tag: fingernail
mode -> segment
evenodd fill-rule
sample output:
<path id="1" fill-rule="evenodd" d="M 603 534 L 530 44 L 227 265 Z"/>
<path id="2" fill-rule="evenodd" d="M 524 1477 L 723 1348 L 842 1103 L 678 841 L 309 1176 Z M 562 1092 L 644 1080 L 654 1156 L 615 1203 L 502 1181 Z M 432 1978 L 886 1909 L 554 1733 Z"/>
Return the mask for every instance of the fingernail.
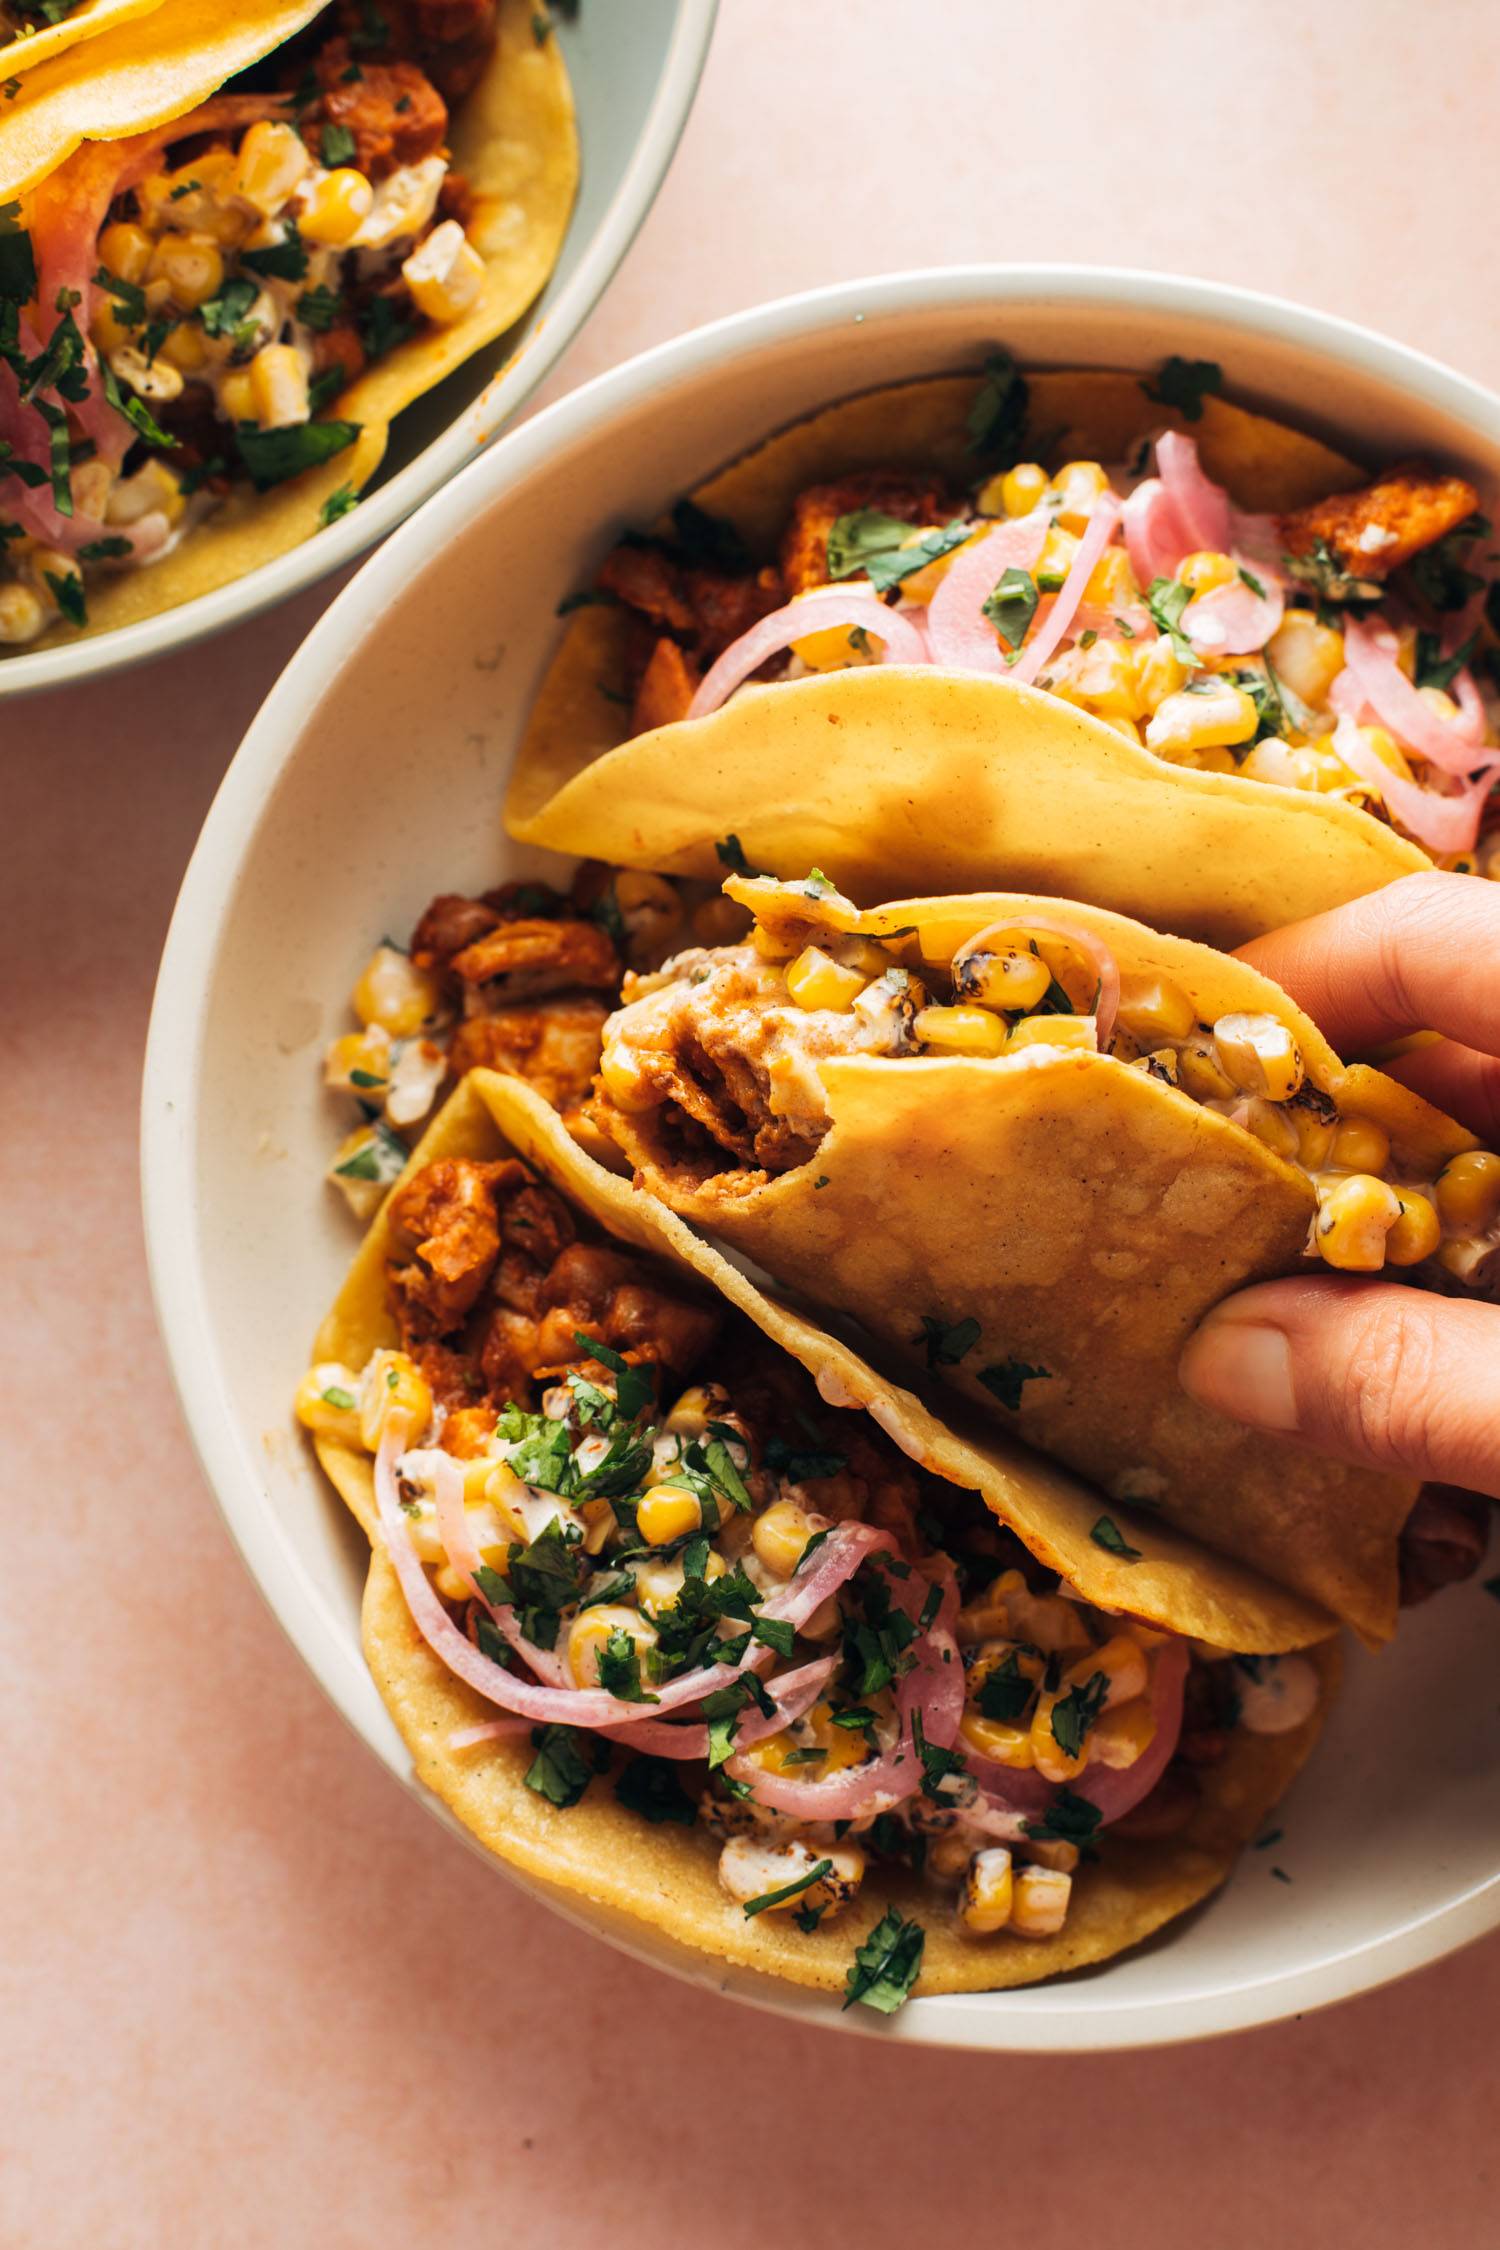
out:
<path id="1" fill-rule="evenodd" d="M 1290 1343 L 1282 1329 L 1226 1314 L 1213 1314 L 1194 1334 L 1181 1357 L 1179 1372 L 1183 1386 L 1195 1400 L 1237 1419 L 1265 1429 L 1290 1431 L 1298 1425 Z"/>

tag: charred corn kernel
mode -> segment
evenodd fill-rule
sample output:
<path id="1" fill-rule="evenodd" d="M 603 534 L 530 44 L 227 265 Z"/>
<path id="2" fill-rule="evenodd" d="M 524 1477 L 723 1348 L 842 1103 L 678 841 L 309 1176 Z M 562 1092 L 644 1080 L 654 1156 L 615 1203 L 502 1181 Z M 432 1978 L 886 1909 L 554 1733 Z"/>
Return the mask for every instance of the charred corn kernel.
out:
<path id="1" fill-rule="evenodd" d="M 48 610 L 34 590 L 19 583 L 0 584 L 0 645 L 23 645 L 38 637 L 47 622 Z"/>
<path id="2" fill-rule="evenodd" d="M 842 967 L 817 946 L 809 945 L 788 966 L 785 973 L 788 992 L 797 1005 L 809 1010 L 847 1011 L 867 981 L 859 971 Z"/>
<path id="3" fill-rule="evenodd" d="M 604 1046 L 599 1069 L 600 1082 L 617 1108 L 629 1114 L 643 1113 L 657 1106 L 657 1099 L 643 1073 L 639 1054 L 622 1040 L 617 1039 Z"/>
<path id="4" fill-rule="evenodd" d="M 179 478 L 162 462 L 152 456 L 131 476 L 117 480 L 111 490 L 105 511 L 106 521 L 112 525 L 134 524 L 150 513 L 164 513 L 170 522 L 177 522 L 185 511 L 186 503 Z"/>
<path id="5" fill-rule="evenodd" d="M 1187 675 L 1169 637 L 1163 634 L 1154 639 L 1137 641 L 1132 648 L 1138 695 L 1138 708 L 1143 716 L 1154 714 L 1165 701 L 1182 691 Z"/>
<path id="6" fill-rule="evenodd" d="M 628 937 L 633 945 L 648 948 L 664 944 L 680 927 L 684 915 L 681 896 L 665 878 L 651 873 L 623 870 L 615 877 L 614 894 Z"/>
<path id="7" fill-rule="evenodd" d="M 1256 732 L 1258 717 L 1253 701 L 1245 690 L 1225 679 L 1216 678 L 1168 696 L 1159 704 L 1146 729 L 1147 747 L 1162 752 L 1209 749 L 1250 742 Z"/>
<path id="8" fill-rule="evenodd" d="M 1114 610 L 1123 609 L 1135 600 L 1139 591 L 1126 549 L 1120 545 L 1107 548 L 1094 567 L 1085 585 L 1083 599 L 1087 603 Z"/>
<path id="9" fill-rule="evenodd" d="M 1011 1620 L 1012 1605 L 1017 1596 L 1025 1592 L 1025 1583 L 1019 1570 L 1010 1569 L 999 1574 L 980 1596 L 960 1609 L 957 1622 L 957 1639 L 966 1646 L 997 1639 L 1002 1643 L 1002 1651 L 1010 1649 L 1014 1638 Z"/>
<path id="10" fill-rule="evenodd" d="M 982 1848 L 970 1860 L 965 1878 L 960 1917 L 965 1927 L 976 1934 L 991 1934 L 1006 1927 L 1010 1919 L 1013 1893 L 1012 1856 L 1003 1846 Z"/>
<path id="11" fill-rule="evenodd" d="M 152 257 L 153 238 L 144 228 L 132 221 L 116 221 L 104 228 L 98 240 L 98 263 L 112 276 L 128 283 L 138 284 L 145 278 Z"/>
<path id="12" fill-rule="evenodd" d="M 153 403 L 167 403 L 180 396 L 184 386 L 182 373 L 168 361 L 159 357 L 150 359 L 132 343 L 108 354 L 108 365 L 116 377 L 142 398 Z"/>
<path id="13" fill-rule="evenodd" d="M 1400 1213 L 1386 1237 L 1385 1254 L 1390 1264 L 1400 1267 L 1418 1264 L 1435 1252 L 1442 1238 L 1442 1224 L 1435 1206 L 1427 1196 L 1414 1189 L 1403 1187 L 1398 1190 Z"/>
<path id="14" fill-rule="evenodd" d="M 752 1544 L 756 1555 L 764 1567 L 780 1578 L 790 1578 L 796 1571 L 807 1543 L 821 1526 L 820 1522 L 794 1502 L 779 1499 L 754 1518 L 752 1530 Z"/>
<path id="15" fill-rule="evenodd" d="M 1195 596 L 1206 593 L 1219 586 L 1232 583 L 1238 575 L 1238 566 L 1229 554 L 1214 550 L 1198 550 L 1185 557 L 1174 573 L 1178 581 L 1188 586 Z"/>
<path id="16" fill-rule="evenodd" d="M 331 1042 L 325 1058 L 324 1083 L 332 1089 L 361 1095 L 367 1099 L 383 1092 L 389 1077 L 391 1053 L 391 1036 L 376 1024 L 360 1032 L 346 1034 Z"/>
<path id="17" fill-rule="evenodd" d="M 919 1042 L 940 1052 L 985 1057 L 998 1056 L 1007 1046 L 1007 1026 L 999 1015 L 979 1006 L 954 1005 L 950 1006 L 928 1006 L 918 1011 L 913 1020 L 913 1034 Z"/>
<path id="18" fill-rule="evenodd" d="M 297 221 L 298 229 L 306 239 L 321 245 L 339 247 L 348 243 L 369 214 L 373 203 L 373 190 L 370 180 L 357 169 L 345 167 L 325 173 L 303 189 Z"/>
<path id="19" fill-rule="evenodd" d="M 1108 477 L 1102 465 L 1095 461 L 1081 460 L 1067 463 L 1058 472 L 1052 483 L 1053 506 L 1056 517 L 1068 531 L 1081 532 L 1086 526 L 1093 506 L 1102 493 L 1108 489 Z"/>
<path id="20" fill-rule="evenodd" d="M 456 219 L 439 223 L 402 263 L 401 272 L 416 308 L 425 318 L 439 324 L 452 324 L 475 307 L 483 291 L 487 274 L 483 258 L 468 240 Z"/>
<path id="21" fill-rule="evenodd" d="M 90 335 L 97 351 L 107 359 L 131 345 L 141 331 L 127 325 L 121 318 L 115 303 L 101 295 L 90 322 Z"/>
<path id="22" fill-rule="evenodd" d="M 986 513 L 1002 512 L 1010 518 L 1030 514 L 1048 490 L 1049 480 L 1043 466 L 1034 462 L 1017 463 L 998 478 L 991 479 L 984 489 L 982 505 Z"/>
<path id="23" fill-rule="evenodd" d="M 1335 1119 L 1322 1117 L 1309 1107 L 1297 1104 L 1288 1111 L 1297 1135 L 1297 1159 L 1310 1173 L 1331 1167 L 1331 1155 L 1337 1124 Z"/>
<path id="24" fill-rule="evenodd" d="M 1277 1103 L 1287 1101 L 1300 1089 L 1304 1074 L 1301 1053 L 1287 1025 L 1269 1013 L 1236 1012 L 1219 1017 L 1213 1025 L 1214 1040 L 1223 1067 L 1241 1090 Z"/>
<path id="25" fill-rule="evenodd" d="M 693 909 L 691 920 L 694 935 L 702 945 L 715 946 L 742 942 L 747 933 L 748 911 L 735 900 L 720 893 L 703 901 Z"/>
<path id="26" fill-rule="evenodd" d="M 1031 1938 L 1042 1938 L 1054 1935 L 1063 1927 L 1069 1907 L 1072 1878 L 1070 1874 L 1036 1864 L 1022 1866 L 1015 1872 L 1010 1927 L 1018 1935 Z"/>
<path id="27" fill-rule="evenodd" d="M 1174 1048 L 1163 1047 L 1129 1060 L 1128 1066 L 1147 1075 L 1175 1086 L 1179 1083 L 1178 1057 Z"/>
<path id="28" fill-rule="evenodd" d="M 209 234 L 164 235 L 153 249 L 148 270 L 152 277 L 166 279 L 173 302 L 186 310 L 193 310 L 218 291 L 224 279 L 224 258 L 218 245 Z"/>
<path id="29" fill-rule="evenodd" d="M 966 1709 L 958 1727 L 961 1740 L 983 1757 L 1017 1770 L 1032 1770 L 1036 1763 L 1032 1735 L 1029 1727 L 986 1718 L 980 1713 Z"/>
<path id="30" fill-rule="evenodd" d="M 753 1833 L 731 1835 L 720 1851 L 718 1872 L 721 1887 L 742 1906 L 770 1898 L 807 1877 L 824 1860 L 831 1862 L 825 1875 L 775 1905 L 761 1908 L 761 1912 L 820 1912 L 824 1921 L 850 1902 L 857 1893 L 867 1864 L 863 1850 L 849 1843 L 813 1846 L 799 1840 L 778 1846 Z"/>
<path id="31" fill-rule="evenodd" d="M 232 423 L 254 423 L 257 418 L 256 394 L 248 369 L 232 369 L 222 378 L 218 391 L 218 405 L 223 416 Z"/>
<path id="32" fill-rule="evenodd" d="M 249 371 L 256 419 L 263 428 L 287 427 L 305 422 L 309 418 L 310 403 L 307 373 L 300 354 L 295 347 L 285 344 L 271 344 L 262 348 L 251 363 Z"/>
<path id="33" fill-rule="evenodd" d="M 1500 1285 L 1500 1248 L 1494 1241 L 1471 1237 L 1454 1237 L 1443 1242 L 1437 1254 L 1442 1267 L 1468 1288 L 1492 1294 Z"/>
<path id="34" fill-rule="evenodd" d="M 1500 1213 L 1500 1156 L 1485 1150 L 1464 1152 L 1450 1160 L 1439 1174 L 1435 1188 L 1437 1207 L 1445 1224 L 1451 1228 L 1484 1232 Z"/>
<path id="35" fill-rule="evenodd" d="M 867 1737 L 861 1730 L 835 1725 L 832 1706 L 826 1700 L 815 1704 L 796 1728 L 771 1736 L 747 1753 L 771 1773 L 787 1771 L 805 1778 L 824 1779 L 864 1763 L 872 1753 Z M 822 1754 L 816 1762 L 798 1754 L 815 1748 Z"/>
<path id="36" fill-rule="evenodd" d="M 1055 522 L 1047 532 L 1034 572 L 1035 582 L 1042 591 L 1057 591 L 1070 570 L 1079 545 L 1078 537 L 1069 529 Z"/>
<path id="37" fill-rule="evenodd" d="M 1126 642 L 1102 638 L 1086 649 L 1080 645 L 1071 650 L 1055 676 L 1055 690 L 1071 700 L 1079 701 L 1101 717 L 1134 719 L 1140 703 L 1133 659 Z"/>
<path id="38" fill-rule="evenodd" d="M 1154 1711 L 1149 1697 L 1143 1695 L 1107 1709 L 1095 1725 L 1090 1738 L 1093 1759 L 1113 1769 L 1121 1769 L 1134 1764 L 1154 1739 L 1156 1724 Z"/>
<path id="39" fill-rule="evenodd" d="M 299 134 L 289 124 L 262 120 L 251 125 L 242 138 L 231 178 L 232 192 L 266 217 L 277 213 L 312 169 L 312 159 Z"/>
<path id="40" fill-rule="evenodd" d="M 1335 1180 L 1322 1191 L 1314 1233 L 1315 1245 L 1325 1261 L 1339 1270 L 1365 1272 L 1381 1270 L 1385 1262 L 1387 1238 L 1400 1213 L 1400 1201 L 1391 1185 L 1369 1174 L 1356 1172 Z"/>
<path id="41" fill-rule="evenodd" d="M 992 951 L 966 953 L 953 961 L 953 990 L 960 998 L 1009 1013 L 1022 1012 L 1036 1006 L 1049 988 L 1052 973 L 1048 964 L 1028 946 L 1019 943 Z"/>
<path id="42" fill-rule="evenodd" d="M 1156 974 L 1122 974 L 1117 1018 L 1124 1028 L 1145 1047 L 1187 1038 L 1194 1030 L 1196 1019 L 1194 1009 L 1186 994 L 1171 980 Z"/>
<path id="43" fill-rule="evenodd" d="M 579 1613 L 569 1629 L 566 1647 L 567 1663 L 574 1682 L 580 1688 L 592 1689 L 599 1686 L 599 1656 L 615 1633 L 624 1633 L 644 1658 L 657 1641 L 656 1631 L 635 1609 L 619 1604 L 599 1604 Z"/>
<path id="44" fill-rule="evenodd" d="M 698 1531 L 702 1523 L 702 1506 L 697 1496 L 688 1490 L 659 1485 L 647 1492 L 638 1503 L 636 1512 L 637 1528 L 641 1537 L 652 1546 L 669 1545 Z"/>
<path id="45" fill-rule="evenodd" d="M 1088 1761 L 1089 1741 L 1085 1739 L 1081 1750 L 1076 1754 L 1066 1751 L 1054 1732 L 1054 1715 L 1061 1696 L 1044 1692 L 1038 1699 L 1030 1730 L 1034 1769 L 1047 1780 L 1062 1783 L 1072 1780 L 1083 1770 Z"/>
<path id="46" fill-rule="evenodd" d="M 371 956 L 352 993 L 353 1010 L 364 1026 L 378 1025 L 394 1038 L 411 1038 L 438 1014 L 441 1002 L 441 988 L 435 975 L 415 967 L 408 956 L 389 944 L 381 944 Z"/>
<path id="47" fill-rule="evenodd" d="M 393 1350 L 377 1350 L 365 1370 L 360 1387 L 360 1434 L 362 1442 L 373 1453 L 378 1447 L 393 1416 L 404 1416 L 410 1440 L 415 1443 L 431 1420 L 433 1409 L 432 1390 L 407 1353 Z"/>
<path id="48" fill-rule="evenodd" d="M 175 324 L 159 348 L 160 354 L 183 374 L 195 374 L 207 364 L 208 347 L 201 327 L 193 323 L 180 322 Z"/>
<path id="49" fill-rule="evenodd" d="M 1143 1695 L 1149 1684 L 1149 1666 L 1146 1654 L 1137 1641 L 1124 1633 L 1115 1635 L 1068 1667 L 1063 1674 L 1063 1688 L 1088 1685 L 1096 1674 L 1103 1674 L 1108 1683 L 1103 1709 L 1109 1709 Z"/>
<path id="50" fill-rule="evenodd" d="M 1290 610 L 1270 640 L 1266 652 L 1278 678 L 1286 683 L 1297 697 L 1315 709 L 1325 706 L 1332 683 L 1345 663 L 1343 634 L 1335 628 L 1321 623 L 1307 610 Z"/>
<path id="51" fill-rule="evenodd" d="M 646 1615 L 656 1618 L 680 1599 L 685 1581 L 685 1566 L 680 1558 L 658 1560 L 642 1559 L 632 1564 L 637 1600 Z M 711 1581 L 725 1574 L 727 1566 L 715 1548 L 710 1547 L 705 1559 L 704 1580 Z M 726 1621 L 725 1631 L 732 1630 L 733 1621 Z"/>
<path id="52" fill-rule="evenodd" d="M 1095 1018 L 1091 1016 L 1047 1014 L 1023 1018 L 1013 1026 L 1005 1043 L 1005 1053 L 1017 1052 L 1029 1047 L 1051 1047 L 1092 1052 L 1097 1050 Z"/>
<path id="53" fill-rule="evenodd" d="M 1210 1036 L 1200 1033 L 1184 1041 L 1179 1051 L 1179 1084 L 1199 1101 L 1230 1099 L 1237 1090 L 1219 1057 L 1215 1043 Z"/>
<path id="54" fill-rule="evenodd" d="M 304 1376 L 296 1394 L 295 1409 L 299 1423 L 316 1433 L 341 1438 L 351 1443 L 360 1443 L 359 1376 L 341 1364 L 329 1362 L 316 1365 Z"/>
<path id="55" fill-rule="evenodd" d="M 1362 1173 L 1382 1174 L 1390 1158 L 1390 1141 L 1383 1128 L 1371 1120 L 1356 1116 L 1340 1119 L 1334 1130 L 1328 1160 L 1328 1169 Z"/>

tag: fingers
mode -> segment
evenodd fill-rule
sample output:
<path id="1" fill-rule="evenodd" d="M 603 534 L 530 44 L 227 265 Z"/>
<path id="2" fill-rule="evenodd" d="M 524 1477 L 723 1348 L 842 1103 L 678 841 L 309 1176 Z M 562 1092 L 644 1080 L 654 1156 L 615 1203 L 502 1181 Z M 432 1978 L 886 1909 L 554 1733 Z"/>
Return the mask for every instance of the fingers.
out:
<path id="1" fill-rule="evenodd" d="M 1500 1056 L 1500 978 L 1493 971 L 1500 954 L 1500 884 L 1436 872 L 1408 876 L 1350 904 L 1253 940 L 1239 954 L 1284 987 L 1347 1059 L 1416 1029 L 1430 1029 L 1490 1056 Z"/>
<path id="2" fill-rule="evenodd" d="M 1383 1065 L 1388 1075 L 1395 1078 L 1455 1118 L 1492 1147 L 1500 1137 L 1500 1060 L 1444 1039 Z"/>
<path id="3" fill-rule="evenodd" d="M 1227 1300 L 1200 1326 L 1184 1352 L 1179 1374 L 1191 1397 L 1251 1426 L 1294 1435 L 1314 1450 L 1368 1466 L 1500 1497 L 1500 1307 L 1441 1298 L 1407 1287 L 1330 1277 L 1266 1283 Z"/>

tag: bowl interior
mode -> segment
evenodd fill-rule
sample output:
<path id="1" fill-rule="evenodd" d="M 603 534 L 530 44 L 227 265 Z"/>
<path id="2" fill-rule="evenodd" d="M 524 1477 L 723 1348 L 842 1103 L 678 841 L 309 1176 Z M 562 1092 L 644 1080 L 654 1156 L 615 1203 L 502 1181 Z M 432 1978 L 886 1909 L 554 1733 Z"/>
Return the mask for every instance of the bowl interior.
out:
<path id="1" fill-rule="evenodd" d="M 582 164 L 578 195 L 557 263 L 540 297 L 514 326 L 395 419 L 385 460 L 357 508 L 308 542 L 245 577 L 154 619 L 66 647 L 7 657 L 0 665 L 0 699 L 135 664 L 257 613 L 335 571 L 383 537 L 487 444 L 544 377 L 586 319 L 647 213 L 686 120 L 711 35 L 716 0 L 633 0 L 629 9 L 597 7 L 556 14 L 550 34 L 561 43 L 574 93 Z"/>
<path id="2" fill-rule="evenodd" d="M 345 1118 L 319 1085 L 321 1044 L 346 1023 L 345 995 L 382 932 L 405 932 L 434 891 L 478 889 L 546 862 L 507 843 L 499 818 L 506 772 L 529 700 L 557 636 L 556 602 L 583 580 L 611 536 L 789 417 L 867 383 L 973 363 L 997 337 L 1033 363 L 1154 366 L 1170 349 L 1222 359 L 1234 389 L 1378 458 L 1421 450 L 1467 464 L 1488 484 L 1500 460 L 1500 403 L 1352 331 L 1221 292 L 1130 277 L 993 274 L 905 277 L 762 310 L 662 349 L 590 386 L 514 433 L 395 536 L 322 619 L 266 706 L 226 780 L 184 887 L 157 994 L 145 1104 L 148 1237 L 167 1346 L 199 1451 L 251 1568 L 294 1639 L 350 1721 L 403 1779 L 409 1765 L 358 1651 L 362 1543 L 299 1441 L 287 1409 L 315 1326 L 351 1256 L 357 1232 L 320 1177 Z M 1102 1971 L 1028 1993 L 916 2002 L 887 2035 L 993 2048 L 1084 2047 L 1173 2039 L 1259 2021 L 1335 1998 L 1435 1956 L 1500 1919 L 1500 1812 L 1488 1774 L 1500 1749 L 1492 1603 L 1472 1586 L 1405 1620 L 1397 1656 L 1356 1657 L 1329 1735 L 1276 1821 L 1281 1840 L 1247 1854 L 1226 1895 L 1161 1942 Z M 830 2003 L 738 1976 L 730 1990 L 851 2026 Z M 723 1970 L 631 1930 L 633 1947 L 723 1988 Z"/>

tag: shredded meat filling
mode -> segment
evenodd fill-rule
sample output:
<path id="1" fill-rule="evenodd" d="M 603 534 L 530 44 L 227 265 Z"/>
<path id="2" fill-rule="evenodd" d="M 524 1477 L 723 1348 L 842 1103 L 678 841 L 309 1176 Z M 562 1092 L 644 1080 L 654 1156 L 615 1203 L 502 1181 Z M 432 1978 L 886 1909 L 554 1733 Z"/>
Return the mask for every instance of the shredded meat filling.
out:
<path id="1" fill-rule="evenodd" d="M 608 1006 L 603 1000 L 580 996 L 557 998 L 543 1004 L 508 1007 L 466 1019 L 457 1028 L 450 1049 L 450 1067 L 459 1077 L 476 1066 L 497 1069 L 523 1078 L 554 1108 L 565 1113 L 584 1101 L 598 1067 Z"/>
<path id="2" fill-rule="evenodd" d="M 1281 537 L 1290 555 L 1311 556 L 1322 543 L 1351 577 L 1381 579 L 1456 529 L 1479 508 L 1477 489 L 1462 478 L 1436 475 L 1417 464 L 1394 469 L 1365 488 L 1338 494 L 1280 519 Z"/>
<path id="3" fill-rule="evenodd" d="M 447 105 L 419 65 L 403 60 L 384 62 L 353 56 L 348 39 L 327 41 L 312 64 L 321 90 L 318 102 L 308 114 L 304 128 L 315 137 L 319 127 L 345 128 L 354 138 L 353 163 L 376 183 L 396 170 L 419 162 L 444 148 L 448 123 Z"/>

